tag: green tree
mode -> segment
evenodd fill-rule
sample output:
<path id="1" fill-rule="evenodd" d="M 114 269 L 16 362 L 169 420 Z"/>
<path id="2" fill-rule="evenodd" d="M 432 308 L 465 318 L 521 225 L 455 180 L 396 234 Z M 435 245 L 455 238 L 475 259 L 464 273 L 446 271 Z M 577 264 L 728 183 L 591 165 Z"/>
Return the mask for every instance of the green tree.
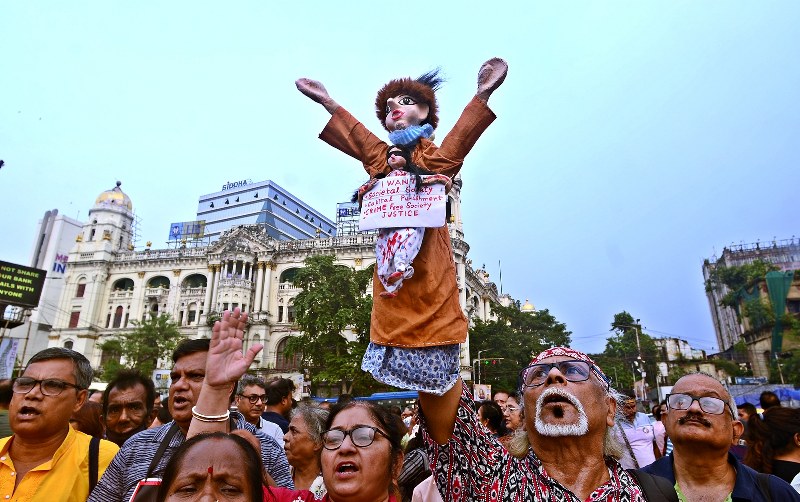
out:
<path id="1" fill-rule="evenodd" d="M 120 369 L 138 369 L 143 375 L 150 376 L 156 367 L 158 360 L 170 357 L 180 341 L 184 338 L 169 315 L 163 314 L 141 322 L 131 321 L 135 327 L 133 331 L 116 335 L 113 339 L 103 342 L 100 346 L 104 353 L 112 353 L 115 357 L 106 360 L 102 367 L 102 377 L 107 381 L 112 380 Z"/>
<path id="2" fill-rule="evenodd" d="M 476 359 L 480 350 L 482 358 L 489 361 L 480 361 L 481 383 L 492 384 L 494 390 L 498 389 L 511 390 L 517 387 L 518 374 L 530 361 L 533 355 L 553 346 L 569 346 L 571 332 L 566 329 L 566 325 L 558 321 L 546 308 L 532 313 L 520 311 L 519 301 L 510 306 L 506 307 L 496 304 L 492 306 L 492 311 L 498 319 L 485 322 L 476 319 L 470 330 L 470 349 L 472 357 Z"/>
<path id="3" fill-rule="evenodd" d="M 633 391 L 634 372 L 637 379 L 641 378 L 641 371 L 646 372 L 646 381 L 651 385 L 655 385 L 656 381 L 657 362 L 661 361 L 661 355 L 652 337 L 641 331 L 641 327 L 629 312 L 623 311 L 615 315 L 610 328 L 615 334 L 607 339 L 606 347 L 603 353 L 593 356 L 596 362 L 613 381 L 612 385 L 620 391 Z M 638 363 L 640 352 L 643 363 Z"/>
<path id="4" fill-rule="evenodd" d="M 711 271 L 708 282 L 706 286 L 708 289 L 716 285 L 723 284 L 730 290 L 719 302 L 721 306 L 735 307 L 738 303 L 740 290 L 744 288 L 750 288 L 760 280 L 763 280 L 768 272 L 779 270 L 779 267 L 771 263 L 759 259 L 752 262 L 736 266 L 724 266 L 718 265 Z"/>
<path id="5" fill-rule="evenodd" d="M 294 285 L 303 290 L 294 298 L 295 322 L 302 332 L 299 336 L 291 338 L 287 344 L 287 356 L 299 354 L 303 368 L 310 372 L 312 386 L 324 382 L 338 383 L 343 394 L 372 387 L 372 379 L 359 368 L 369 340 L 369 332 L 372 303 L 372 297 L 365 292 L 373 273 L 373 268 L 358 270 L 335 263 L 335 255 L 316 255 L 305 259 L 305 267 L 299 270 L 293 280 Z M 348 341 L 343 334 L 349 328 L 355 335 L 355 341 Z"/>

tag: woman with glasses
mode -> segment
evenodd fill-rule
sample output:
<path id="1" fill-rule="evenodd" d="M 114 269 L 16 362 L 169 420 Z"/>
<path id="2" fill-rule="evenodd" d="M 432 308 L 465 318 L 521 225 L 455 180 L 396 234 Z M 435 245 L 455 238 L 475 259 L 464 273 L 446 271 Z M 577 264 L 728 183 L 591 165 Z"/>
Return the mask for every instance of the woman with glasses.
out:
<path id="1" fill-rule="evenodd" d="M 351 401 L 332 410 L 323 428 L 320 467 L 327 492 L 321 500 L 328 502 L 395 502 L 396 478 L 402 465 L 403 455 L 401 443 L 406 428 L 399 417 L 372 403 L 360 401 Z M 206 372 L 199 397 L 193 411 L 193 418 L 187 436 L 216 432 L 226 432 L 228 425 L 227 397 L 235 384 L 243 375 L 262 348 L 260 344 L 254 345 L 243 354 L 243 330 L 247 316 L 236 308 L 233 313 L 225 312 L 221 321 L 215 323 L 206 362 Z M 264 502 L 310 502 L 316 500 L 313 493 L 307 490 L 292 490 L 276 487 L 264 487 Z"/>
<path id="2" fill-rule="evenodd" d="M 508 395 L 505 406 L 503 408 L 503 415 L 506 428 L 509 434 L 510 435 L 524 427 L 522 408 L 520 401 L 520 397 L 518 392 L 513 392 Z"/>

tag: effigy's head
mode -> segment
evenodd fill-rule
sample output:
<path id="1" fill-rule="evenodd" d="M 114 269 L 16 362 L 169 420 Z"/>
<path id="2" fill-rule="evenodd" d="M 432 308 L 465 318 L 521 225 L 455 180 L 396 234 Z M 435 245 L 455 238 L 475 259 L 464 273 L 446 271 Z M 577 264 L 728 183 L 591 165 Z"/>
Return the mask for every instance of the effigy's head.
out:
<path id="1" fill-rule="evenodd" d="M 435 129 L 438 124 L 438 109 L 435 94 L 442 82 L 437 69 L 422 75 L 418 79 L 402 78 L 392 80 L 379 90 L 376 100 L 376 114 L 386 130 L 390 132 L 414 125 L 429 124 Z"/>

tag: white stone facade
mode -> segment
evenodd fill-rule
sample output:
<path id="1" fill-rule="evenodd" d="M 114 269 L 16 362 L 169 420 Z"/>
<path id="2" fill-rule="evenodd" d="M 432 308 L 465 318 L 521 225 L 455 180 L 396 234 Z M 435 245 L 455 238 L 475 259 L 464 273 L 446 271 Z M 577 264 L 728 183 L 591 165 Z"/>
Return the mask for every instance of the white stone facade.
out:
<path id="1" fill-rule="evenodd" d="M 246 344 L 263 343 L 265 347 L 255 366 L 263 372 L 290 375 L 303 369 L 285 357 L 283 350 L 288 337 L 298 334 L 294 320 L 293 299 L 300 291 L 290 283 L 293 271 L 303 266 L 304 259 L 313 254 L 333 254 L 341 264 L 361 270 L 375 262 L 374 235 L 365 233 L 308 240 L 278 241 L 267 235 L 263 226 L 241 226 L 227 231 L 216 241 L 205 247 L 135 251 L 130 250 L 131 206 L 99 204 L 90 213 L 90 218 L 69 257 L 57 319 L 49 336 L 49 346 L 68 346 L 86 355 L 94 366 L 100 366 L 103 356 L 100 346 L 105 339 L 134 328 L 131 321 L 144 319 L 149 312 L 169 314 L 180 326 L 181 332 L 188 337 L 210 337 L 209 316 L 237 306 L 250 313 L 251 322 L 246 335 Z M 510 304 L 510 297 L 500 295 L 484 270 L 474 270 L 467 258 L 469 247 L 464 238 L 456 210 L 450 224 L 462 308 L 469 318 L 491 319 L 491 303 Z M 462 346 L 462 367 L 466 378 L 471 368 L 468 342 Z M 171 367 L 170 361 L 162 361 L 160 367 Z"/>

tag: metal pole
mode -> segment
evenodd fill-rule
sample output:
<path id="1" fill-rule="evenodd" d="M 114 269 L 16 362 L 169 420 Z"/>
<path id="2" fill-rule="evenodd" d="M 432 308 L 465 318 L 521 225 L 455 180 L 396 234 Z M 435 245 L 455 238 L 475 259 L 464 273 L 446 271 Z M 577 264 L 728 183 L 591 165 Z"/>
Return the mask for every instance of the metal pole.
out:
<path id="1" fill-rule="evenodd" d="M 30 309 L 26 309 L 24 313 L 25 317 L 27 317 L 28 326 L 26 335 L 23 347 L 21 362 L 21 367 L 24 367 L 25 361 L 25 357 L 31 329 L 32 325 L 31 318 L 32 313 Z"/>

